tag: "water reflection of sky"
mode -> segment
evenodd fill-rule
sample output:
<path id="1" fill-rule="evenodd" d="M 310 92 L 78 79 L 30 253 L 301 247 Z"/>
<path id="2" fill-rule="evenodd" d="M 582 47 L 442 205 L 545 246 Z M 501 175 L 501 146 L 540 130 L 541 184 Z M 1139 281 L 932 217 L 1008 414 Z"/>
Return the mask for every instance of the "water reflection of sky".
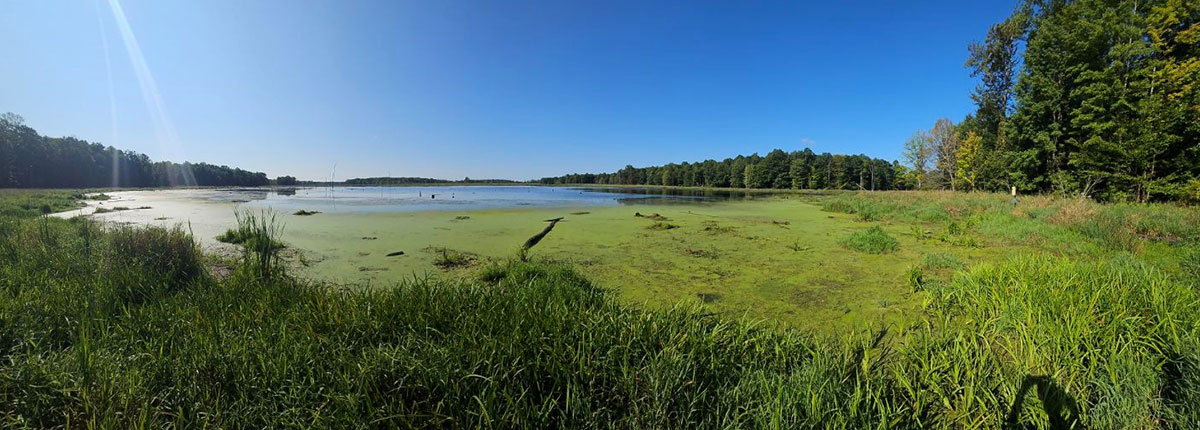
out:
<path id="1" fill-rule="evenodd" d="M 269 208 L 280 211 L 314 210 L 324 212 L 400 212 L 442 210 L 472 210 L 526 207 L 566 207 L 653 204 L 694 204 L 724 200 L 750 198 L 751 194 L 734 191 L 656 189 L 652 188 L 580 188 L 525 186 L 435 186 L 431 187 L 334 187 L 262 189 L 258 188 L 214 190 L 206 195 L 205 199 L 237 202 L 253 208 Z"/>

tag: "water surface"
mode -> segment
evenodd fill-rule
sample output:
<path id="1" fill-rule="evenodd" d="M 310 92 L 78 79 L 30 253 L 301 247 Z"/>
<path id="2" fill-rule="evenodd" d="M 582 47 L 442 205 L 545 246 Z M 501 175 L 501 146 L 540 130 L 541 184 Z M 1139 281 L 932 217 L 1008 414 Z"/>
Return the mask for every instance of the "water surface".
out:
<path id="1" fill-rule="evenodd" d="M 367 187 L 337 187 L 264 189 L 255 188 L 214 190 L 199 196 L 209 200 L 239 202 L 249 207 L 266 208 L 288 213 L 304 209 L 330 213 L 419 212 L 428 211 L 461 211 L 518 208 L 581 207 L 677 203 L 690 204 L 735 199 L 748 198 L 748 194 L 737 192 L 723 192 L 642 188 L 579 188 L 532 186 L 435 186 L 413 187 Z"/>

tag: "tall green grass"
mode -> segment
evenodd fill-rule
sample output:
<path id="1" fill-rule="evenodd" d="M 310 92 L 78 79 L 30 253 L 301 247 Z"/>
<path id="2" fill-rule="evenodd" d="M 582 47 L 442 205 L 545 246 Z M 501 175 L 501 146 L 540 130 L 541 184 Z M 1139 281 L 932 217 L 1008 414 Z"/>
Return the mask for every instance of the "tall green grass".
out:
<path id="1" fill-rule="evenodd" d="M 899 242 L 894 238 L 885 232 L 880 226 L 876 225 L 865 230 L 853 233 L 846 239 L 844 243 L 848 248 L 861 252 L 875 254 L 881 254 L 894 252 L 899 249 Z"/>
<path id="2" fill-rule="evenodd" d="M 1085 247 L 1080 253 L 1094 253 L 1086 247 L 1096 245 L 1111 250 L 1137 252 L 1149 242 L 1177 246 L 1200 246 L 1200 211 L 1170 204 L 1153 204 L 1147 205 L 1125 204 L 1106 205 L 1093 202 L 1044 196 L 1023 196 L 1015 206 L 1007 195 L 990 193 L 916 192 L 874 192 L 867 193 L 833 195 L 825 198 L 822 203 L 824 210 L 852 214 L 864 221 L 878 221 L 885 220 L 945 225 L 949 236 L 976 234 L 997 240 L 1041 244 L 1059 247 Z"/>
<path id="3" fill-rule="evenodd" d="M 689 307 L 649 310 L 623 304 L 569 266 L 516 260 L 494 263 L 466 281 L 415 279 L 389 288 L 343 289 L 299 279 L 282 272 L 240 269 L 227 278 L 210 277 L 194 241 L 181 228 L 117 228 L 85 219 L 0 218 L 0 428 L 80 427 L 123 428 L 199 427 L 704 428 L 1198 428 L 1200 419 L 1200 296 L 1193 286 L 1129 253 L 1089 260 L 1036 254 L 998 263 L 976 263 L 947 282 L 926 283 L 927 306 L 921 320 L 868 332 L 821 336 L 749 320 L 733 320 Z M 270 218 L 256 218 L 256 230 L 277 241 Z"/>
<path id="4" fill-rule="evenodd" d="M 280 238 L 284 227 L 274 212 L 264 210 L 257 213 L 248 209 L 235 211 L 235 215 L 237 226 L 216 237 L 218 241 L 239 245 L 243 248 L 242 269 L 255 271 L 257 276 L 269 279 L 275 273 L 281 271 L 283 267 L 279 259 L 279 251 L 285 247 Z"/>
<path id="5" fill-rule="evenodd" d="M 83 206 L 78 202 L 86 197 L 81 192 L 61 190 L 10 190 L 0 189 L 0 217 L 25 218 L 34 217 L 48 213 L 65 211 Z"/>

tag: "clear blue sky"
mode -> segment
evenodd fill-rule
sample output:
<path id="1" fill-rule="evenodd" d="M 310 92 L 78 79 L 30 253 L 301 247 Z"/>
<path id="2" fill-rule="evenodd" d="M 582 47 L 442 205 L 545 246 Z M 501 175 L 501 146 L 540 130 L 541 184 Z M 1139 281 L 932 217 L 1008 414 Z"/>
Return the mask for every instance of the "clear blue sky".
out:
<path id="1" fill-rule="evenodd" d="M 607 1 L 259 1 L 7 0 L 0 15 L 0 110 L 18 113 L 43 134 L 76 137 L 146 153 L 156 159 L 203 161 L 307 179 L 325 179 L 336 162 L 338 179 L 359 176 L 497 177 L 523 179 L 577 172 L 613 171 L 629 164 L 641 166 L 812 146 L 813 150 L 897 158 L 904 139 L 916 129 L 930 127 L 939 116 L 958 120 L 972 109 L 968 93 L 975 83 L 963 67 L 968 42 L 982 38 L 988 26 L 1008 16 L 1012 1 L 689 2 Z M 114 6 L 121 10 L 130 31 L 123 34 Z M 141 55 L 130 56 L 128 35 L 135 39 Z"/>

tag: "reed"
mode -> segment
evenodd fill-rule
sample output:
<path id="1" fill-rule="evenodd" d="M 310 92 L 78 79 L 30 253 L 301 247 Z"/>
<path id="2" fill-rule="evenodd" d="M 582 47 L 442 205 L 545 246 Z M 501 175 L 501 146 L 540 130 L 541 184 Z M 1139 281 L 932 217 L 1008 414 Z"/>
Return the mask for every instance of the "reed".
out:
<path id="1" fill-rule="evenodd" d="M 284 227 L 274 212 L 265 210 L 257 212 L 246 209 L 240 209 L 235 212 L 237 227 L 229 230 L 215 238 L 222 242 L 240 245 L 243 250 L 242 267 L 268 279 L 275 273 L 281 271 L 283 266 L 279 260 L 279 251 L 285 247 L 280 238 Z"/>

